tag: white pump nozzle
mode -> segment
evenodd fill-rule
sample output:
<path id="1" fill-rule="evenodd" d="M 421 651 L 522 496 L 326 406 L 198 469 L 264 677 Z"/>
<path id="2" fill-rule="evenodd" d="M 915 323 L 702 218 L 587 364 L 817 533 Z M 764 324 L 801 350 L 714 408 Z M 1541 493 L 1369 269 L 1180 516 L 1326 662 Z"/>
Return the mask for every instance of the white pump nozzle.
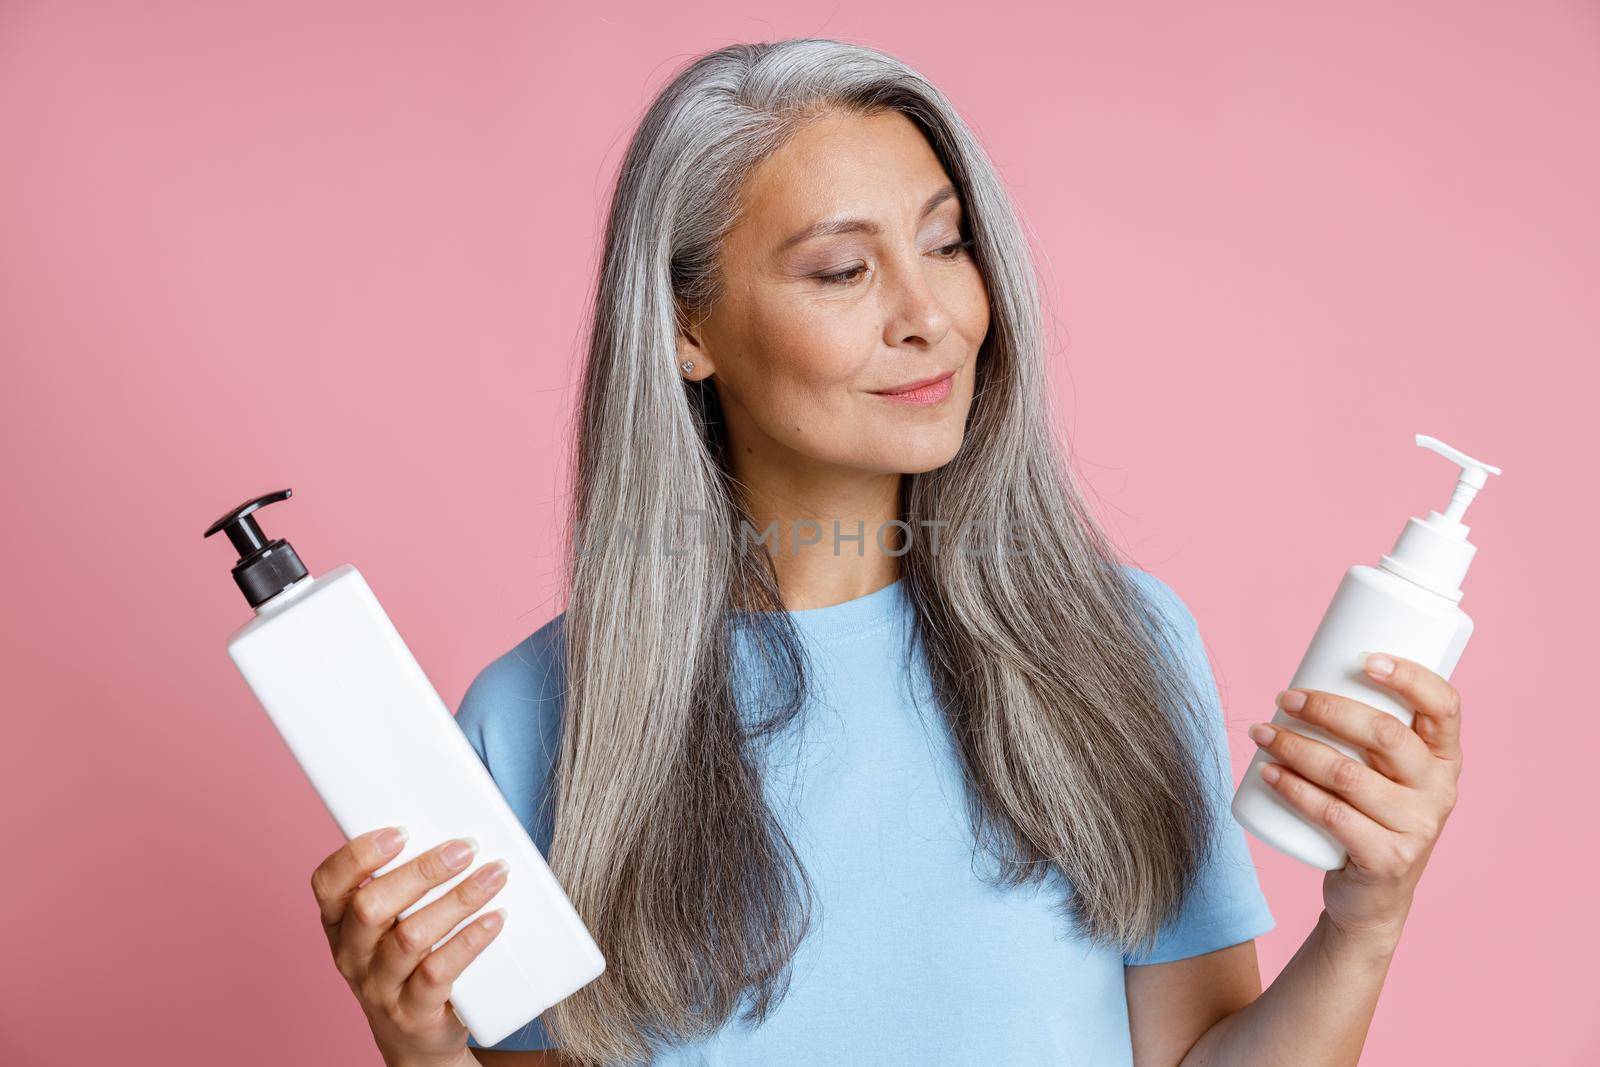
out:
<path id="1" fill-rule="evenodd" d="M 1445 512 L 1431 511 L 1426 519 L 1410 518 L 1390 552 L 1381 558 L 1380 567 L 1454 601 L 1461 600 L 1460 584 L 1477 549 L 1467 539 L 1468 528 L 1461 520 L 1468 506 L 1486 483 L 1488 474 L 1501 474 L 1500 469 L 1472 458 L 1431 436 L 1416 434 L 1415 443 L 1446 457 L 1461 467 L 1459 478 Z"/>
<path id="2" fill-rule="evenodd" d="M 1462 519 L 1468 506 L 1486 482 L 1486 474 L 1501 474 L 1500 468 L 1485 464 L 1470 457 L 1435 438 L 1427 435 L 1417 434 L 1415 439 L 1417 445 L 1427 448 L 1449 459 L 1461 467 L 1462 471 L 1449 504 L 1443 514 L 1445 518 L 1458 522 Z"/>

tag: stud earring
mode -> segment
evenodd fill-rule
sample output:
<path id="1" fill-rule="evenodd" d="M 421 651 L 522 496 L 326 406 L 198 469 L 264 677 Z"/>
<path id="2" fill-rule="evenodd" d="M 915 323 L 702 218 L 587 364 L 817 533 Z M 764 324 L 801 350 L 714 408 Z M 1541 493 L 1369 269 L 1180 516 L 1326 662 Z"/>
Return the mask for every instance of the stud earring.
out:
<path id="1" fill-rule="evenodd" d="M 680 364 L 682 371 L 686 374 L 691 373 L 695 365 L 692 360 L 686 360 Z"/>

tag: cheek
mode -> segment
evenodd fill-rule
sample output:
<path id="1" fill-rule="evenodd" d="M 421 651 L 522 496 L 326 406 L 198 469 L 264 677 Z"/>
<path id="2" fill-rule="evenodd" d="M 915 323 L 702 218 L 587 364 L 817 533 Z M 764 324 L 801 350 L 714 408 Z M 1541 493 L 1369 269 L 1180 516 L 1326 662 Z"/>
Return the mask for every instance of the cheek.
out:
<path id="1" fill-rule="evenodd" d="M 974 265 L 948 304 L 953 321 L 959 333 L 975 346 L 987 335 L 990 316 L 989 296 L 981 274 Z"/>
<path id="2" fill-rule="evenodd" d="M 774 307 L 752 324 L 750 354 L 742 379 L 744 399 L 751 410 L 825 418 L 845 402 L 871 357 L 870 328 L 864 333 L 858 312 L 834 305 L 827 307 Z"/>
<path id="3" fill-rule="evenodd" d="M 852 381 L 871 356 L 869 309 L 834 302 L 773 306 L 760 332 L 767 341 L 776 369 L 788 378 L 811 387 L 824 389 Z"/>

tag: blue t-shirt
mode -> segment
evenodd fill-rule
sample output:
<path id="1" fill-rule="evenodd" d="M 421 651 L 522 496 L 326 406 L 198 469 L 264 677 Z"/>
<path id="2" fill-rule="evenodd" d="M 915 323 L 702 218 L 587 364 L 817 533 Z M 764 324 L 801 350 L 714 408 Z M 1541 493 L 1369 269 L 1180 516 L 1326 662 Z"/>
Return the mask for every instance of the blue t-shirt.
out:
<path id="1" fill-rule="evenodd" d="M 1199 680 L 1216 746 L 1204 769 L 1218 818 L 1215 846 L 1193 894 L 1149 950 L 1137 956 L 1092 945 L 1074 932 L 1059 903 L 1070 889 L 1058 867 L 1040 883 L 1001 891 L 978 877 L 996 870 L 984 852 L 974 852 L 957 751 L 935 708 L 927 664 L 910 638 L 913 615 L 903 579 L 865 596 L 833 606 L 790 613 L 805 642 L 814 688 L 800 717 L 763 747 L 764 792 L 813 880 L 813 922 L 796 954 L 787 995 L 761 1025 L 747 1025 L 738 1014 L 708 1040 L 658 1050 L 652 1065 L 795 1064 L 831 1057 L 872 1064 L 1000 1063 L 1113 1065 L 1133 1062 L 1123 968 L 1202 954 L 1258 937 L 1274 927 L 1240 828 L 1229 811 L 1233 787 L 1222 707 L 1194 618 L 1174 591 L 1145 571 L 1128 569 L 1184 637 L 1184 667 Z M 551 804 L 540 801 L 560 746 L 563 613 L 487 666 L 469 687 L 456 719 L 541 851 L 548 854 L 553 828 Z M 550 1048 L 554 1043 L 538 1018 L 492 1048 L 513 1050 Z"/>

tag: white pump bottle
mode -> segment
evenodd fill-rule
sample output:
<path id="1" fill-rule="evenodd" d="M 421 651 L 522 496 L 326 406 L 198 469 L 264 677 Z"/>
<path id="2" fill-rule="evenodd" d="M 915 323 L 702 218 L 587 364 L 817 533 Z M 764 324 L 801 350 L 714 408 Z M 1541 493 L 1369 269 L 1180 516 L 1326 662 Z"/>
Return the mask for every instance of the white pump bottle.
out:
<path id="1" fill-rule="evenodd" d="M 1364 673 L 1366 652 L 1388 652 L 1419 663 L 1448 679 L 1473 632 L 1474 622 L 1458 605 L 1463 595 L 1460 586 L 1476 551 L 1461 518 L 1489 475 L 1501 470 L 1471 458 L 1432 437 L 1417 434 L 1416 444 L 1445 456 L 1462 469 L 1446 511 L 1408 520 L 1390 552 L 1382 556 L 1377 567 L 1358 564 L 1347 571 L 1287 688 L 1322 690 L 1372 705 L 1411 726 L 1413 713 Z M 1301 816 L 1260 774 L 1260 767 L 1272 760 L 1265 749 L 1257 750 L 1232 801 L 1232 814 L 1246 830 L 1281 852 L 1323 870 L 1341 869 L 1349 858 L 1346 850 L 1331 833 Z M 1279 709 L 1271 724 L 1325 742 L 1345 755 L 1366 763 L 1364 752 L 1320 728 L 1288 715 Z"/>
<path id="2" fill-rule="evenodd" d="M 504 927 L 454 981 L 449 1004 L 480 1046 L 490 1047 L 594 979 L 606 969 L 603 955 L 539 851 L 358 570 L 348 563 L 311 577 L 290 543 L 264 537 L 253 512 L 292 495 L 287 489 L 247 501 L 212 524 L 205 536 L 224 531 L 241 557 L 231 573 L 255 613 L 227 639 L 230 656 L 347 839 L 384 826 L 404 826 L 409 836 L 401 852 L 373 874 L 378 877 L 454 837 L 473 837 L 480 848 L 465 870 L 433 888 L 399 914 L 402 919 L 439 898 L 487 862 L 503 857 L 509 864 L 505 883 L 485 908 L 505 908 Z M 480 908 L 440 939 L 435 949 L 483 912 Z"/>

